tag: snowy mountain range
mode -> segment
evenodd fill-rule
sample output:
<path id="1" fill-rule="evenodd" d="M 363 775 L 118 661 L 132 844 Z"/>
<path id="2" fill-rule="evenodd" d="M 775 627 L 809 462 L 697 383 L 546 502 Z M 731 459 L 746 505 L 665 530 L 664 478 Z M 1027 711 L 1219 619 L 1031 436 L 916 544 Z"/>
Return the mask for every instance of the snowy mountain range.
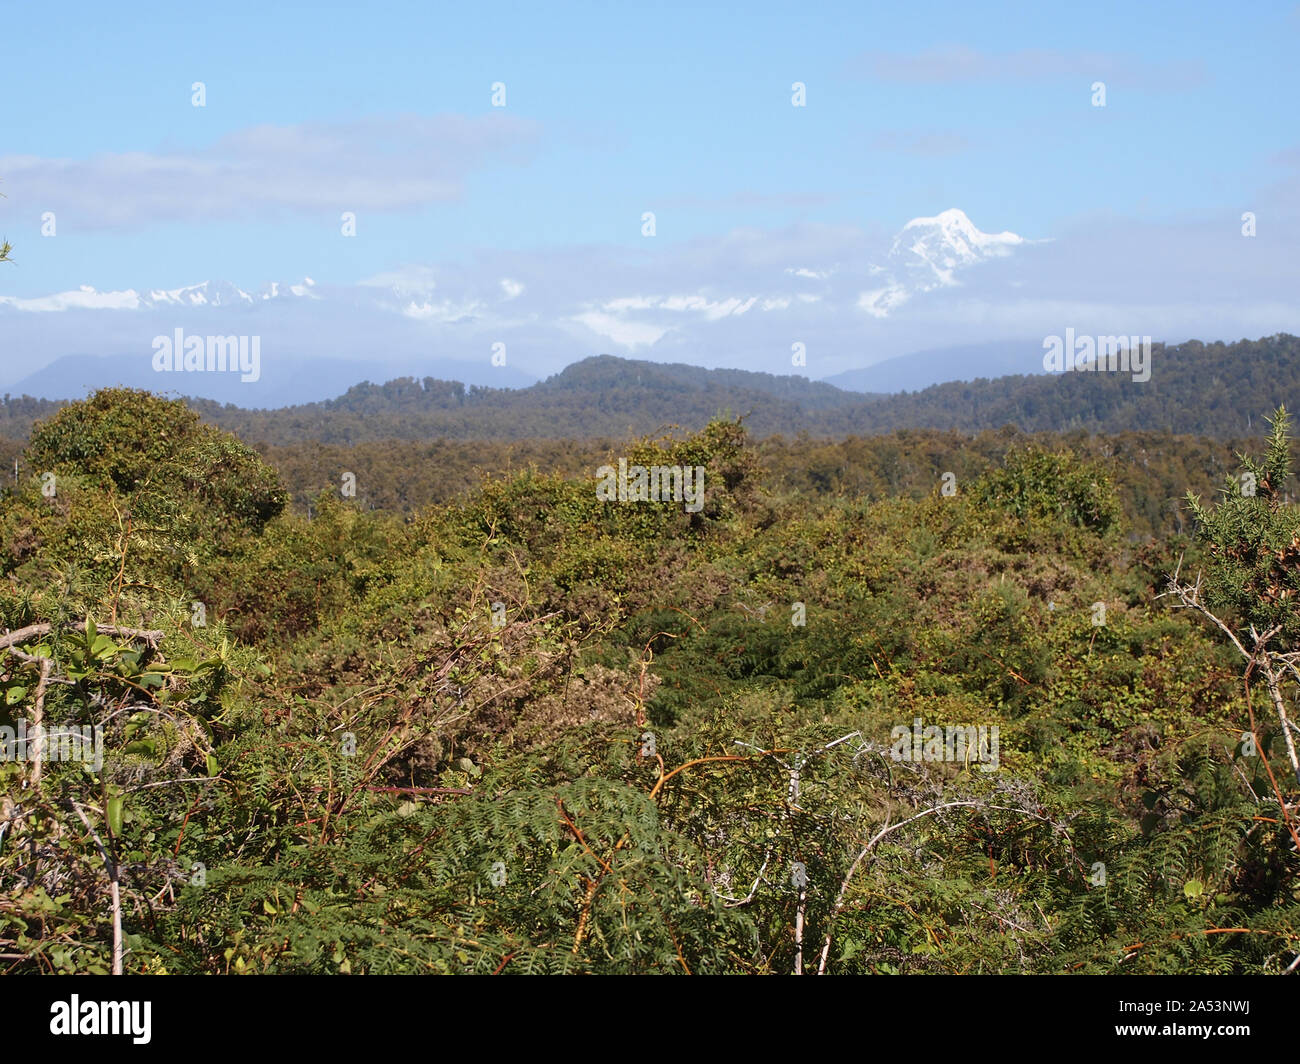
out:
<path id="1" fill-rule="evenodd" d="M 255 295 L 244 291 L 235 285 L 225 281 L 209 281 L 170 290 L 154 290 L 139 292 L 133 289 L 101 292 L 86 284 L 74 290 L 28 299 L 0 296 L 0 305 L 30 312 L 45 312 L 71 310 L 145 310 L 166 307 L 227 307 L 235 305 L 253 305 L 258 302 L 287 297 L 315 298 L 312 290 L 316 282 L 306 277 L 302 283 L 285 285 L 275 282 L 268 283 Z"/>
<path id="2" fill-rule="evenodd" d="M 175 391 L 254 407 L 327 399 L 359 381 L 430 376 L 485 386 L 522 387 L 590 354 L 607 352 L 661 360 L 823 376 L 967 337 L 942 335 L 934 302 L 947 290 L 962 290 L 994 260 L 1009 260 L 1033 242 L 1011 232 L 984 233 L 958 208 L 913 219 L 885 247 L 853 246 L 851 233 L 816 256 L 800 243 L 758 259 L 738 245 L 738 264 L 701 257 L 685 244 L 665 258 L 636 260 L 620 254 L 584 265 L 585 279 L 574 270 L 557 270 L 548 258 L 507 257 L 470 270 L 407 266 L 354 285 L 270 282 L 252 291 L 219 279 L 173 288 L 75 289 L 34 297 L 0 296 L 0 389 L 52 398 L 77 398 L 93 388 L 116 384 Z M 210 373 L 160 377 L 151 364 L 152 340 L 178 329 L 193 335 L 258 335 L 264 370 L 256 385 Z M 792 339 L 837 361 L 799 370 L 789 362 Z M 779 254 L 799 255 L 790 266 L 764 265 Z M 775 348 L 772 337 L 791 336 Z"/>

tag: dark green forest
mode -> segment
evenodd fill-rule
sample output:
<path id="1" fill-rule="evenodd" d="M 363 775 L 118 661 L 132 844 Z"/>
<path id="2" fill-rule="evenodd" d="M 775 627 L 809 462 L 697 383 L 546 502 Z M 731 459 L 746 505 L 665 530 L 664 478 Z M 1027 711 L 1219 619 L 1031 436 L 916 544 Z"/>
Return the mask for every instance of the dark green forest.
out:
<path id="1" fill-rule="evenodd" d="M 857 397 L 820 385 L 598 358 L 523 393 L 472 392 L 436 382 L 360 386 L 333 403 L 276 412 L 234 411 L 115 388 L 69 405 L 7 399 L 2 430 L 11 441 L 0 517 L 0 741 L 37 727 L 62 754 L 0 761 L 0 971 L 179 973 L 1279 973 L 1300 959 L 1294 706 L 1300 633 L 1300 533 L 1286 411 L 1298 340 L 1281 336 L 1255 344 L 1157 349 L 1151 382 L 1121 387 L 1096 375 L 947 385 L 911 396 Z M 702 469 L 702 502 L 600 498 L 599 467 Z M 1230 388 L 1205 388 L 1205 367 L 1238 360 Z M 93 762 L 69 737 L 95 732 L 102 754 Z M 582 425 L 581 438 L 547 438 L 555 423 Z"/>
<path id="2" fill-rule="evenodd" d="M 429 378 L 358 384 L 337 399 L 274 410 L 247 410 L 206 400 L 188 402 L 207 421 L 232 432 L 251 445 L 295 445 L 307 441 L 336 445 L 395 440 L 495 441 L 552 438 L 561 424 L 570 438 L 622 440 L 629 435 L 654 435 L 675 424 L 697 430 L 718 414 L 742 415 L 755 438 L 806 433 L 823 439 L 915 429 L 951 430 L 971 434 L 1013 425 L 1026 432 L 1147 432 L 1232 438 L 1253 435 L 1260 416 L 1300 385 L 1300 337 L 1283 334 L 1252 341 L 1153 345 L 1150 380 L 1136 383 L 1123 373 L 1078 373 L 1006 377 L 940 384 L 915 393 L 864 395 L 800 377 L 630 360 L 601 355 L 575 363 L 553 377 L 525 389 L 494 389 Z M 0 403 L 0 440 L 25 440 L 34 421 L 54 413 L 59 402 L 6 395 Z"/>

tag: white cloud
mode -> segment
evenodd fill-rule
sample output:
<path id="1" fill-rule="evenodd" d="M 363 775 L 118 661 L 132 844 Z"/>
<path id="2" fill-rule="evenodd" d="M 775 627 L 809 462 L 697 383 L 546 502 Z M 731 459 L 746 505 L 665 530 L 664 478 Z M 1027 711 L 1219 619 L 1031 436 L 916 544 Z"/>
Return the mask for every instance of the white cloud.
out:
<path id="1" fill-rule="evenodd" d="M 857 306 L 872 316 L 882 319 L 907 302 L 910 297 L 906 289 L 896 283 L 882 288 L 863 292 L 858 296 Z"/>
<path id="2" fill-rule="evenodd" d="M 642 322 L 628 321 L 617 316 L 592 310 L 572 316 L 571 320 L 578 322 L 597 334 L 607 338 L 624 347 L 632 348 L 655 344 L 669 331 L 667 327 L 661 327 Z"/>
<path id="3" fill-rule="evenodd" d="M 14 297 L 0 297 L 0 304 L 31 312 L 54 312 L 75 309 L 136 309 L 142 304 L 139 295 L 135 290 L 99 292 L 90 286 L 82 286 L 77 290 L 26 299 Z"/>
<path id="4" fill-rule="evenodd" d="M 663 309 L 680 312 L 699 312 L 708 320 L 717 320 L 734 314 L 739 315 L 746 313 L 757 300 L 757 296 L 742 300 L 738 296 L 722 300 L 711 300 L 699 295 L 673 295 L 665 298 L 657 305 Z"/>
<path id="5" fill-rule="evenodd" d="M 399 297 L 422 297 L 426 299 L 438 288 L 435 269 L 426 265 L 405 265 L 395 269 L 383 272 L 361 280 L 358 285 L 365 288 L 389 289 Z"/>
<path id="6" fill-rule="evenodd" d="M 8 194 L 17 201 L 35 203 L 59 213 L 61 223 L 75 228 L 138 226 L 161 221 L 199 221 L 255 217 L 281 210 L 303 212 L 396 211 L 459 198 L 466 175 L 493 159 L 525 160 L 539 137 L 536 123 L 495 112 L 474 118 L 454 115 L 378 117 L 350 122 L 251 127 L 226 135 L 204 150 L 103 154 L 80 159 L 57 159 L 18 155 L 0 157 Z"/>
<path id="7" fill-rule="evenodd" d="M 475 301 L 455 302 L 449 299 L 436 304 L 429 301 L 418 303 L 411 301 L 402 308 L 402 312 L 405 316 L 416 320 L 442 323 L 458 321 L 476 316 L 482 310 L 482 305 Z"/>
<path id="8" fill-rule="evenodd" d="M 604 310 L 613 313 L 620 313 L 630 310 L 640 310 L 649 309 L 661 303 L 661 297 L 653 296 L 632 296 L 630 297 L 621 297 L 605 301 L 602 306 Z"/>

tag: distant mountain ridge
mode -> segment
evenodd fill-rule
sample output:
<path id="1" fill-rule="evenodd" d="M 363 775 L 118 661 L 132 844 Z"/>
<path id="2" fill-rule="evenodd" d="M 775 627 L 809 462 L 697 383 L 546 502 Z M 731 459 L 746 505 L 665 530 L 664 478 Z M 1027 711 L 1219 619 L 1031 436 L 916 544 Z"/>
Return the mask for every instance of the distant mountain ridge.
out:
<path id="1" fill-rule="evenodd" d="M 936 385 L 911 394 L 860 394 L 801 377 L 622 359 L 606 355 L 586 359 L 543 381 L 522 389 L 481 387 L 431 378 L 403 377 L 381 385 L 362 382 L 334 399 L 270 410 L 248 410 L 207 400 L 189 400 L 204 417 L 254 443 L 320 442 L 346 444 L 385 439 L 432 439 L 613 438 L 662 432 L 675 425 L 693 431 L 717 414 L 743 415 L 755 436 L 805 433 L 829 437 L 875 434 L 910 428 L 945 429 L 970 433 L 1013 425 L 1027 432 L 1081 430 L 1100 433 L 1149 430 L 1226 438 L 1257 433 L 1260 420 L 1281 404 L 1300 406 L 1300 337 L 1280 334 L 1254 341 L 1153 345 L 1150 380 L 1136 383 L 1127 374 L 1100 372 L 1022 375 Z M 0 406 L 0 435 L 15 439 L 26 434 L 33 418 L 48 416 L 61 403 L 7 396 Z"/>
<path id="2" fill-rule="evenodd" d="M 394 379 L 419 372 L 484 386 L 524 387 L 538 380 L 514 364 L 494 365 L 487 342 L 473 345 L 429 334 L 429 321 L 439 320 L 457 328 L 467 309 L 401 285 L 320 286 L 310 277 L 296 283 L 271 282 L 252 292 L 225 281 L 210 281 L 169 289 L 99 291 L 91 287 L 28 298 L 0 296 L 0 376 L 5 391 L 50 399 L 76 399 L 102 387 L 132 387 L 266 409 L 329 399 L 364 378 Z M 152 360 L 156 336 L 172 336 L 177 329 L 190 336 L 258 336 L 261 371 L 255 383 L 242 383 L 237 375 L 212 372 L 181 374 L 155 372 Z M 54 352 L 53 359 L 36 370 L 19 371 L 30 351 Z M 347 325 L 352 341 L 338 334 L 341 322 Z M 320 314 L 328 306 L 333 316 Z"/>
<path id="3" fill-rule="evenodd" d="M 14 391 L 43 398 L 58 397 L 79 398 L 103 387 L 127 387 L 169 394 L 185 394 L 202 388 L 201 399 L 222 404 L 248 402 L 250 407 L 270 409 L 289 405 L 292 394 L 303 391 L 302 375 L 310 373 L 309 395 L 336 396 L 353 386 L 356 379 L 380 372 L 393 375 L 393 380 L 409 370 L 409 360 L 319 358 L 290 363 L 269 359 L 261 359 L 261 377 L 253 389 L 241 382 L 237 373 L 176 374 L 155 372 L 148 357 L 115 360 L 89 355 L 66 355 L 20 381 Z M 424 360 L 426 365 L 440 373 L 457 377 L 482 386 L 490 382 L 506 387 L 520 388 L 536 383 L 536 379 L 511 367 L 493 367 L 486 362 L 476 364 L 451 359 Z"/>
<path id="4" fill-rule="evenodd" d="M 890 394 L 905 391 L 918 391 L 936 384 L 1015 375 L 1034 375 L 1042 371 L 1042 346 L 1039 337 L 929 349 L 887 359 L 863 368 L 841 372 L 823 378 L 824 382 L 849 391 Z"/>

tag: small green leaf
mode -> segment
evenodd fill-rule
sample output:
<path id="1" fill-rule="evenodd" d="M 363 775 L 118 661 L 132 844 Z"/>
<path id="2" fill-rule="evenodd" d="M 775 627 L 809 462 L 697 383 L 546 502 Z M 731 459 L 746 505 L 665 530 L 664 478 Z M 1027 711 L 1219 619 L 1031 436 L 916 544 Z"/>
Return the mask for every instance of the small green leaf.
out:
<path id="1" fill-rule="evenodd" d="M 115 836 L 120 835 L 122 827 L 123 809 L 123 798 L 119 796 L 109 799 L 106 808 L 106 817 L 110 833 Z"/>
<path id="2" fill-rule="evenodd" d="M 221 769 L 219 763 L 213 754 L 209 753 L 206 758 L 206 764 L 209 777 L 215 777 L 220 773 Z"/>
<path id="3" fill-rule="evenodd" d="M 12 706 L 21 701 L 26 694 L 27 689 L 23 686 L 13 686 L 6 689 L 5 700 L 5 705 Z"/>
<path id="4" fill-rule="evenodd" d="M 1183 892 L 1187 898 L 1192 899 L 1201 896 L 1204 892 L 1204 886 L 1202 882 L 1196 879 L 1188 880 L 1184 885 Z"/>

